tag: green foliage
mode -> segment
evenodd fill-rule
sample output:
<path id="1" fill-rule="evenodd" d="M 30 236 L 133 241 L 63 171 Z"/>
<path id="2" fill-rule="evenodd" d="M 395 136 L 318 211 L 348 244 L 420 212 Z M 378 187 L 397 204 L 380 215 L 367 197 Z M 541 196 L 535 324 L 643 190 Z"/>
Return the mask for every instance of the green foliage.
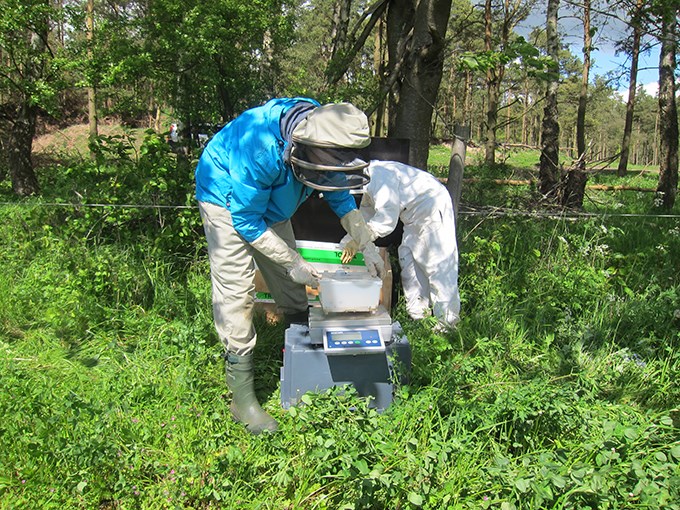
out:
<path id="1" fill-rule="evenodd" d="M 558 66 L 550 57 L 541 56 L 539 50 L 533 45 L 528 42 L 523 37 L 519 36 L 508 42 L 507 46 L 498 51 L 466 52 L 461 54 L 459 64 L 461 69 L 476 72 L 485 73 L 492 69 L 503 67 L 518 59 L 520 60 L 522 66 L 529 70 L 530 76 L 546 79 L 550 73 L 556 74 Z"/>
<path id="2" fill-rule="evenodd" d="M 539 210 L 546 212 L 537 191 L 539 151 L 513 148 L 499 149 L 497 153 L 498 164 L 488 166 L 482 162 L 483 154 L 473 147 L 467 150 L 461 206 L 511 208 L 521 212 Z M 588 166 L 588 181 L 586 186 L 583 212 L 595 214 L 646 214 L 654 212 L 654 194 L 658 181 L 658 169 L 638 164 L 629 164 L 627 174 L 620 178 L 616 172 L 617 160 L 608 164 L 594 162 Z M 446 179 L 451 152 L 450 146 L 439 144 L 431 146 L 428 161 L 428 171 L 439 178 Z M 680 212 L 680 205 L 676 204 L 671 214 Z"/>
<path id="3" fill-rule="evenodd" d="M 0 75 L 0 91 L 1 101 L 4 107 L 17 108 L 21 103 L 43 109 L 52 113 L 58 113 L 58 93 L 65 88 L 63 70 L 69 65 L 58 49 L 48 50 L 46 38 L 51 22 L 60 22 L 60 13 L 47 2 L 38 1 L 18 2 L 14 0 L 3 0 L 0 4 L 0 52 L 12 58 L 6 58 L 3 63 L 4 70 Z"/>
<path id="4" fill-rule="evenodd" d="M 145 37 L 140 43 L 153 60 L 153 69 L 159 79 L 156 84 L 168 99 L 170 104 L 182 119 L 199 119 L 205 121 L 227 121 L 239 112 L 273 94 L 281 53 L 290 44 L 292 19 L 285 3 L 268 0 L 247 3 L 231 0 L 222 0 L 218 2 L 179 2 L 175 0 L 166 0 L 152 4 L 147 15 L 137 20 Z"/>
<path id="5" fill-rule="evenodd" d="M 115 242 L 135 244 L 140 237 L 150 239 L 155 248 L 162 250 L 172 247 L 185 255 L 193 254 L 198 248 L 195 242 L 201 238 L 202 229 L 197 212 L 193 208 L 193 169 L 196 163 L 173 154 L 169 146 L 160 135 L 148 130 L 140 145 L 131 134 L 102 136 L 92 142 L 91 147 L 95 156 L 95 161 L 82 161 L 66 168 L 61 166 L 44 168 L 40 177 L 51 193 L 42 198 L 47 201 L 85 203 L 96 207 L 64 208 L 56 212 L 54 221 L 67 224 L 68 235 L 97 240 L 104 243 Z M 157 235 L 159 231 L 168 233 L 169 237 Z"/>
<path id="6" fill-rule="evenodd" d="M 302 405 L 284 411 L 279 405 L 278 384 L 284 326 L 257 319 L 256 377 L 258 397 L 281 424 L 278 434 L 253 437 L 230 418 L 221 347 L 212 325 L 209 271 L 196 209 L 132 208 L 128 204 L 191 205 L 191 164 L 178 159 L 151 132 L 139 145 L 126 137 L 97 140 L 97 159 L 42 170 L 54 195 L 0 207 L 0 425 L 0 508 L 253 508 L 356 509 L 399 508 L 494 509 L 678 508 L 680 456 L 680 281 L 675 254 L 680 253 L 680 232 L 673 218 L 606 218 L 572 221 L 564 218 L 459 216 L 458 230 L 463 317 L 456 332 L 438 333 L 431 320 L 410 321 L 400 299 L 394 311 L 412 345 L 414 362 L 409 384 L 399 387 L 391 407 L 380 415 L 350 387 L 304 396 Z M 79 196 L 82 201 L 71 207 L 49 206 Z M 490 177 L 499 169 L 478 169 Z M 99 202 L 120 206 L 84 207 Z"/>

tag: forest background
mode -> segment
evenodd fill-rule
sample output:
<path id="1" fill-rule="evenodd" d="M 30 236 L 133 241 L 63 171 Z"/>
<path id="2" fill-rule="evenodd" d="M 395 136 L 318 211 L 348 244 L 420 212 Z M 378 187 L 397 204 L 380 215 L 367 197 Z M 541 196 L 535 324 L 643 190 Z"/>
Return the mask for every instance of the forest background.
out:
<path id="1" fill-rule="evenodd" d="M 322 101 L 352 100 L 371 115 L 374 135 L 409 139 L 411 164 L 425 168 L 432 139 L 452 140 L 457 125 L 468 129 L 470 142 L 485 148 L 485 163 L 495 164 L 498 144 L 537 148 L 542 151 L 540 192 L 570 206 L 582 206 L 587 163 L 618 161 L 618 173 L 624 176 L 629 162 L 660 167 L 659 197 L 667 209 L 673 206 L 677 187 L 677 108 L 675 102 L 677 8 L 676 1 L 635 2 L 631 0 L 567 2 L 524 0 L 486 1 L 478 6 L 468 1 L 285 2 L 263 1 L 251 6 L 232 0 L 210 4 L 168 1 L 95 3 L 33 1 L 28 3 L 3 0 L 0 53 L 6 71 L 0 81 L 1 178 L 10 176 L 15 193 L 24 197 L 40 190 L 31 159 L 33 138 L 45 130 L 88 120 L 92 144 L 96 142 L 100 123 L 105 119 L 152 128 L 159 134 L 169 129 L 168 118 L 180 123 L 187 136 L 222 125 L 241 111 L 274 96 L 311 95 Z M 637 84 L 640 56 L 653 51 L 659 55 L 658 99 Z M 600 45 L 615 47 L 625 57 L 620 68 L 601 76 L 594 75 L 592 57 Z M 545 11 L 545 22 L 528 29 L 527 19 L 538 20 Z M 623 82 L 629 84 L 625 102 L 620 91 Z"/>
<path id="2" fill-rule="evenodd" d="M 0 0 L 0 445 L 0 508 L 314 508 L 679 509 L 680 496 L 680 290 L 677 188 L 677 113 L 675 97 L 678 2 L 647 2 L 405 1 L 235 1 L 70 2 Z M 282 426 L 273 437 L 252 437 L 230 419 L 221 346 L 212 324 L 209 268 L 193 191 L 193 171 L 204 138 L 246 108 L 282 95 L 307 95 L 323 101 L 350 100 L 369 113 L 374 135 L 409 139 L 409 161 L 447 180 L 457 141 L 466 140 L 467 156 L 457 221 L 463 315 L 457 331 L 441 335 L 429 321 L 410 321 L 398 294 L 392 314 L 403 326 L 415 356 L 409 384 L 398 387 L 393 405 L 380 415 L 350 390 L 306 396 L 303 405 L 284 412 L 278 399 L 283 325 L 258 317 L 257 394 Z M 658 96 L 635 84 L 635 50 L 658 54 Z M 604 43 L 621 47 L 622 72 L 597 75 L 590 67 L 591 50 Z M 173 122 L 182 126 L 183 140 L 176 146 L 168 132 Z M 622 39 L 607 28 L 615 17 Z M 528 15 L 543 20 L 527 30 Z"/>

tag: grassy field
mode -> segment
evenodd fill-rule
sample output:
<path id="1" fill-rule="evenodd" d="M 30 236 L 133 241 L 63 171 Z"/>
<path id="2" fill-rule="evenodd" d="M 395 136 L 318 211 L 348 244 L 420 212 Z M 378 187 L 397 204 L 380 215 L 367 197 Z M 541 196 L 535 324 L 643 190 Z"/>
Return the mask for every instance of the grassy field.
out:
<path id="1" fill-rule="evenodd" d="M 226 509 L 680 509 L 680 276 L 676 254 L 680 253 L 680 220 L 672 217 L 618 216 L 613 213 L 650 210 L 650 194 L 593 195 L 603 215 L 583 218 L 474 214 L 461 215 L 458 227 L 462 320 L 456 332 L 442 336 L 429 321 L 409 321 L 400 299 L 393 310 L 414 348 L 411 384 L 398 388 L 393 405 L 380 415 L 350 391 L 309 395 L 305 405 L 284 412 L 278 401 L 283 326 L 258 318 L 257 375 L 259 397 L 281 424 L 278 434 L 254 437 L 230 420 L 221 348 L 212 325 L 209 271 L 198 213 L 195 208 L 56 207 L 49 204 L 75 201 L 77 191 L 84 203 L 192 205 L 192 163 L 178 163 L 159 138 L 150 137 L 133 156 L 109 150 L 97 162 L 59 154 L 59 163 L 40 169 L 45 196 L 17 202 L 4 186 L 0 193 L 0 351 L 0 508 L 151 509 L 165 508 Z M 536 207 L 531 186 L 502 187 L 479 183 L 464 189 L 467 207 Z M 487 179 L 527 173 L 527 167 L 508 164 L 491 170 L 471 162 L 465 176 Z"/>
<path id="2" fill-rule="evenodd" d="M 495 207 L 523 211 L 531 210 L 541 201 L 537 192 L 540 151 L 536 150 L 499 150 L 497 157 L 498 164 L 492 168 L 483 164 L 483 150 L 476 148 L 470 148 L 467 153 L 461 206 L 484 207 Z M 654 191 L 658 183 L 658 168 L 647 167 L 640 165 L 630 165 L 626 176 L 620 178 L 616 173 L 618 161 L 607 163 L 593 163 L 588 166 L 588 179 L 582 212 L 593 214 L 643 214 L 654 213 Z M 431 173 L 443 178 L 448 177 L 448 166 L 451 153 L 450 147 L 443 145 L 436 145 L 431 148 L 428 168 Z M 572 162 L 566 160 L 562 163 L 567 169 Z M 679 214 L 680 208 L 676 203 L 674 210 L 675 214 Z"/>

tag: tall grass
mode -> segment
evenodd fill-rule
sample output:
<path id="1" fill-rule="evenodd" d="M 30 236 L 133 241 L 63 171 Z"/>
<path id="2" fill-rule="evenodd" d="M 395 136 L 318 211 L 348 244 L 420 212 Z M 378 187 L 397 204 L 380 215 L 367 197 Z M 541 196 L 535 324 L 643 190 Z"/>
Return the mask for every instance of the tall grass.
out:
<path id="1" fill-rule="evenodd" d="M 513 509 L 678 508 L 680 499 L 680 354 L 680 280 L 676 254 L 680 252 L 680 227 L 674 218 L 615 218 L 582 220 L 462 216 L 458 229 L 463 317 L 455 334 L 437 334 L 429 321 L 410 321 L 400 300 L 393 311 L 411 342 L 414 360 L 410 384 L 399 388 L 390 409 L 379 415 L 350 390 L 308 395 L 304 405 L 284 411 L 279 404 L 278 374 L 282 361 L 283 326 L 258 317 L 257 375 L 259 398 L 281 424 L 278 434 L 254 437 L 230 420 L 221 346 L 213 330 L 208 266 L 195 210 L 164 211 L 162 217 L 137 211 L 92 211 L 55 209 L 34 201 L 0 207 L 0 508 L 100 508 L 105 509 L 210 508 L 313 509 L 482 508 Z M 117 171 L 138 171 L 136 161 Z"/>

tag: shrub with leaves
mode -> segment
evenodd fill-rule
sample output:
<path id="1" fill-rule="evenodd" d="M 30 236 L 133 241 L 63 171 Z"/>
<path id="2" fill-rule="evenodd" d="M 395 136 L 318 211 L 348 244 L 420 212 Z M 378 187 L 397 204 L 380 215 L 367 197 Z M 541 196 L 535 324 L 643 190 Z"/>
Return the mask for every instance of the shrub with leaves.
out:
<path id="1" fill-rule="evenodd" d="M 54 195 L 0 207 L 0 459 L 0 508 L 64 508 L 453 509 L 589 509 L 620 508 L 679 509 L 680 496 L 680 275 L 675 254 L 680 252 L 680 236 L 667 219 L 638 220 L 461 217 L 458 227 L 462 318 L 455 332 L 439 333 L 432 319 L 411 321 L 400 298 L 392 312 L 411 342 L 413 360 L 409 384 L 397 388 L 391 407 L 380 414 L 348 387 L 305 396 L 300 406 L 282 410 L 278 387 L 284 326 L 258 317 L 256 359 L 257 396 L 281 425 L 275 435 L 252 436 L 230 418 L 222 348 L 212 324 L 209 269 L 196 210 L 69 207 L 47 206 L 82 195 L 82 203 L 174 205 L 191 202 L 191 172 L 153 136 L 135 153 L 114 146 L 99 163 L 87 161 L 53 169 Z"/>

